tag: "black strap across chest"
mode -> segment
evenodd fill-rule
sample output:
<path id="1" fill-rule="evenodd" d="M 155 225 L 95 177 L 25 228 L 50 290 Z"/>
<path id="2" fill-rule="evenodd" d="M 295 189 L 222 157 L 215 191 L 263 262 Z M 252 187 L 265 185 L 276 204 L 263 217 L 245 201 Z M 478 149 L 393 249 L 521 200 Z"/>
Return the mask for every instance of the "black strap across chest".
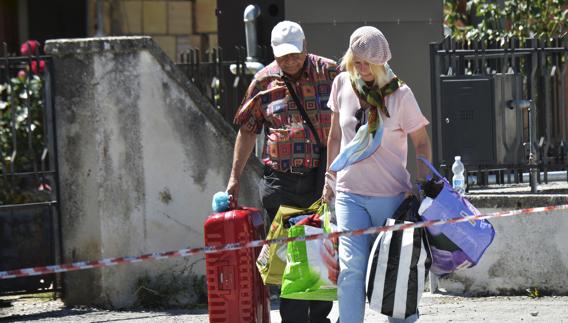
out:
<path id="1" fill-rule="evenodd" d="M 289 79 L 287 77 L 283 77 L 285 83 L 287 88 L 295 103 L 302 117 L 307 124 L 314 135 L 316 142 L 320 148 L 324 147 L 314 126 L 306 112 L 293 87 L 290 83 Z"/>

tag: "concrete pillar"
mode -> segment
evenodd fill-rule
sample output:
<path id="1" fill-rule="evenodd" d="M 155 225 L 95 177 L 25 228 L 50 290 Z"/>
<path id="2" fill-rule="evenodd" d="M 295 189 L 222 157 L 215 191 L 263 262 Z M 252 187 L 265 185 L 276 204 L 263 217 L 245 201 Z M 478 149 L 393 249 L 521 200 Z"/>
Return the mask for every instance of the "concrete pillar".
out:
<path id="1" fill-rule="evenodd" d="M 203 245 L 203 222 L 211 212 L 211 199 L 214 192 L 225 190 L 230 171 L 235 132 L 149 37 L 110 37 L 93 39 L 51 40 L 46 43 L 46 51 L 54 60 L 55 104 L 60 183 L 63 244 L 65 262 L 138 255 L 150 252 L 159 252 Z M 199 256 L 80 271 L 65 274 L 65 302 L 70 305 L 83 304 L 118 308 L 136 305 L 183 305 L 205 301 L 203 254 Z M 245 171 L 240 199 L 242 205 L 259 206 L 256 184 L 261 174 L 260 163 L 253 159 Z"/>

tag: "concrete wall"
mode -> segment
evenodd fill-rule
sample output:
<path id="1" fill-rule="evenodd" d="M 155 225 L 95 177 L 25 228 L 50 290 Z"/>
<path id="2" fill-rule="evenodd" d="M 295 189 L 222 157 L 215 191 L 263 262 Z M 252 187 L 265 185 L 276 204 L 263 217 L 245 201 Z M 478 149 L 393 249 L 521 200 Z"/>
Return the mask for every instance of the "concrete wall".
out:
<path id="1" fill-rule="evenodd" d="M 287 19 L 301 23 L 306 35 L 309 51 L 338 60 L 342 57 L 348 47 L 349 37 L 354 30 L 363 25 L 371 25 L 380 29 L 388 39 L 393 59 L 389 62 L 395 73 L 411 87 L 424 115 L 431 121 L 430 70 L 429 43 L 442 41 L 443 35 L 443 3 L 439 0 L 412 0 L 400 1 L 378 0 L 371 1 L 365 0 L 335 1 L 323 0 L 285 0 L 285 15 Z M 416 166 L 413 147 L 409 144 L 408 170 L 414 173 Z"/>
<path id="2" fill-rule="evenodd" d="M 215 192 L 224 190 L 229 176 L 235 132 L 221 117 L 149 37 L 118 37 L 114 38 L 60 40 L 47 41 L 46 52 L 54 57 L 55 101 L 64 257 L 65 262 L 144 254 L 203 245 L 203 222 L 211 212 L 211 198 Z M 90 304 L 118 308 L 151 302 L 177 304 L 204 302 L 203 282 L 204 266 L 203 255 L 192 257 L 74 272 L 65 275 L 65 303 L 70 304 Z M 240 201 L 242 205 L 259 206 L 256 183 L 259 178 L 260 166 L 256 161 L 250 162 L 243 180 Z"/>
<path id="3" fill-rule="evenodd" d="M 458 271 L 440 280 L 439 287 L 448 293 L 478 296 L 489 295 L 528 295 L 527 289 L 536 289 L 545 294 L 568 295 L 568 251 L 566 247 L 568 240 L 566 233 L 568 229 L 568 209 L 548 212 L 500 218 L 490 220 L 496 232 L 494 240 L 481 259 L 475 267 Z M 515 195 L 473 196 L 469 199 L 485 214 L 498 211 L 526 208 L 540 206 L 568 204 L 568 195 Z"/>

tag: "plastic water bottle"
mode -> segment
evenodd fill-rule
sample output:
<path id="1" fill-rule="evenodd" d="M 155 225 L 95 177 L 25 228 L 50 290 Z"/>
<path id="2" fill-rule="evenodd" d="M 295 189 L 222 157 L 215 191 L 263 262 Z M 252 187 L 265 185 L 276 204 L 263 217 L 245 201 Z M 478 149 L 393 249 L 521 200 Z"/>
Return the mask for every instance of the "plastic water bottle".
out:
<path id="1" fill-rule="evenodd" d="M 464 173 L 465 169 L 463 164 L 461 161 L 461 156 L 455 156 L 455 160 L 452 166 L 453 177 L 452 180 L 452 185 L 454 190 L 462 195 L 465 193 L 465 182 Z"/>

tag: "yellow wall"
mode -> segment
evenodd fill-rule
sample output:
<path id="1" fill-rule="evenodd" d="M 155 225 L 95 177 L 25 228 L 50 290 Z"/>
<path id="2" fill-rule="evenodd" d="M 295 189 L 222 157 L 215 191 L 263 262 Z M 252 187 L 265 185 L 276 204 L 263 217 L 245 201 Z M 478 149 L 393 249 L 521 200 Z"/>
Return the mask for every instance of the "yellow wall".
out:
<path id="1" fill-rule="evenodd" d="M 104 0 L 104 34 L 109 36 L 126 35 L 149 35 L 154 39 L 172 60 L 178 62 L 180 53 L 190 48 L 197 48 L 203 51 L 209 48 L 217 46 L 217 18 L 215 14 L 216 0 Z M 96 0 L 89 0 L 88 31 L 90 36 L 94 36 L 97 28 L 96 9 Z"/>

